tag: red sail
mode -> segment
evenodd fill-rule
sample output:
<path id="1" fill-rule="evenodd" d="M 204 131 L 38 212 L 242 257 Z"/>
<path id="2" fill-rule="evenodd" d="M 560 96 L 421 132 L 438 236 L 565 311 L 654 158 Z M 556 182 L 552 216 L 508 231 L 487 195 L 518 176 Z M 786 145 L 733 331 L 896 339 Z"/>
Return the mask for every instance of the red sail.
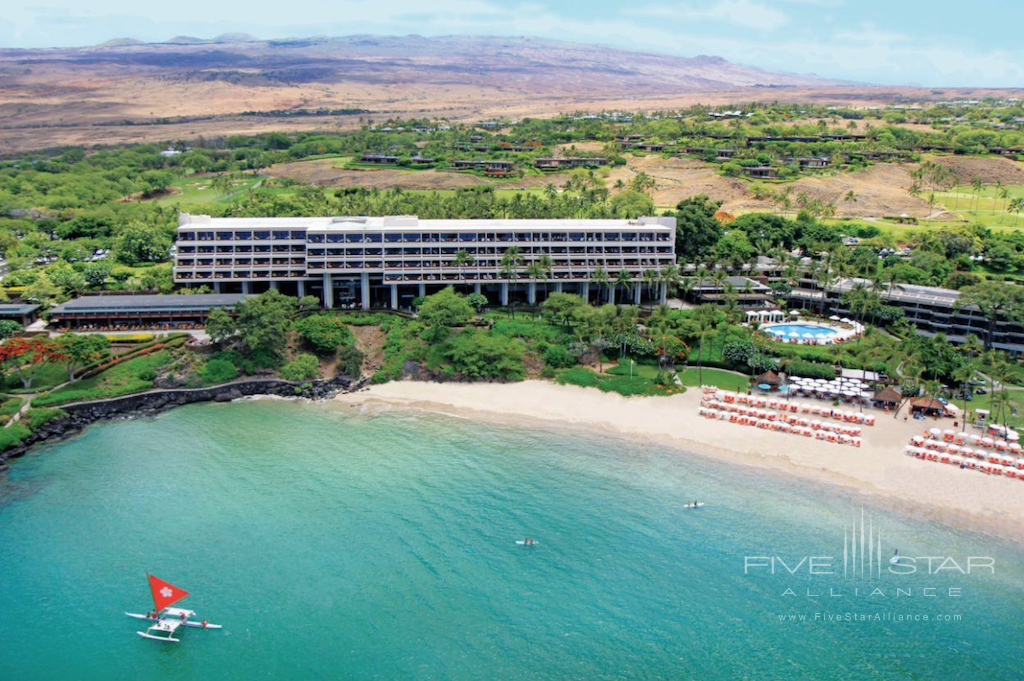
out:
<path id="1" fill-rule="evenodd" d="M 188 596 L 188 592 L 160 579 L 156 576 L 149 574 L 148 578 L 155 606 L 158 611 Z"/>

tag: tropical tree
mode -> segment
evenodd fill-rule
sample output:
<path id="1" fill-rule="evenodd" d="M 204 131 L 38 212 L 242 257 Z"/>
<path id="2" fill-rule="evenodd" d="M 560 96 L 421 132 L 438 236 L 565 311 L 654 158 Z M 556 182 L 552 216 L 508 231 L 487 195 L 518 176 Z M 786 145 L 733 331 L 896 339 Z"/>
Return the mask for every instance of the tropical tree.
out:
<path id="1" fill-rule="evenodd" d="M 459 269 L 460 279 L 465 286 L 465 268 L 472 265 L 475 261 L 475 257 L 466 249 L 460 249 L 455 255 L 453 261 L 453 265 Z"/>
<path id="2" fill-rule="evenodd" d="M 699 384 L 703 385 L 702 369 L 703 363 L 705 340 L 715 332 L 716 312 L 715 307 L 709 304 L 704 304 L 697 308 L 695 319 L 695 333 L 699 343 L 698 350 L 698 368 Z"/>
<path id="3" fill-rule="evenodd" d="M 634 283 L 629 272 L 623 269 L 616 274 L 612 289 L 619 286 L 624 288 L 626 296 L 626 301 L 628 301 L 628 296 L 633 289 Z"/>
<path id="4" fill-rule="evenodd" d="M 13 370 L 19 378 L 25 390 L 29 389 L 35 377 L 40 369 L 47 364 L 55 364 L 61 362 L 63 358 L 57 343 L 45 336 L 21 337 L 10 338 L 0 345 L 0 364 Z"/>
<path id="5" fill-rule="evenodd" d="M 515 246 L 510 246 L 504 252 L 500 264 L 501 271 L 502 275 L 514 290 L 519 277 L 519 270 L 522 264 L 523 260 L 519 247 Z M 510 295 L 510 310 L 511 316 L 514 320 L 515 295 Z"/>
<path id="6" fill-rule="evenodd" d="M 427 326 L 426 334 L 431 342 L 438 342 L 448 335 L 450 329 L 469 320 L 474 314 L 473 308 L 468 301 L 465 296 L 456 293 L 453 287 L 449 286 L 439 292 L 426 297 L 418 310 L 418 316 Z"/>
<path id="7" fill-rule="evenodd" d="M 1024 291 L 1021 287 L 1003 282 L 991 280 L 986 280 L 976 284 L 965 287 L 961 292 L 955 303 L 955 307 L 958 311 L 972 306 L 977 308 L 988 323 L 984 344 L 986 349 L 991 349 L 996 325 L 999 319 L 1005 316 L 1020 316 L 1024 310 Z"/>
<path id="8" fill-rule="evenodd" d="M 62 357 L 61 361 L 68 373 L 70 381 L 76 380 L 76 374 L 78 370 L 101 359 L 108 353 L 110 342 L 106 337 L 100 334 L 84 334 L 66 333 L 57 340 L 57 351 Z"/>
<path id="9" fill-rule="evenodd" d="M 607 287 L 610 285 L 611 281 L 607 272 L 604 268 L 599 266 L 594 272 L 591 277 L 591 282 L 598 286 L 600 292 L 601 287 Z M 599 294 L 598 300 L 600 300 L 600 293 Z M 588 297 L 589 299 L 589 292 Z"/>

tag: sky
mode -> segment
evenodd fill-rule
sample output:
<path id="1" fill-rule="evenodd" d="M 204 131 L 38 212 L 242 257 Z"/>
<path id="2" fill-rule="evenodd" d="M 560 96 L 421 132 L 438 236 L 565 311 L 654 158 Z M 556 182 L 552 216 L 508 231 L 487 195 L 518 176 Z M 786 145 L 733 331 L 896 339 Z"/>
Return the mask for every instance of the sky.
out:
<path id="1" fill-rule="evenodd" d="M 1024 87 L 1024 43 L 1018 35 L 1024 20 L 1023 0 L 709 0 L 553 0 L 546 2 L 511 0 L 288 0 L 177 0 L 165 3 L 134 0 L 39 0 L 20 5 L 23 0 L 8 0 L 0 14 L 0 47 L 90 46 L 112 38 L 128 37 L 157 42 L 180 34 L 208 38 L 227 32 L 245 32 L 261 38 L 309 37 L 315 35 L 386 34 L 435 36 L 453 34 L 531 36 L 613 46 L 681 56 L 713 55 L 762 68 L 882 84 L 1011 87 Z"/>

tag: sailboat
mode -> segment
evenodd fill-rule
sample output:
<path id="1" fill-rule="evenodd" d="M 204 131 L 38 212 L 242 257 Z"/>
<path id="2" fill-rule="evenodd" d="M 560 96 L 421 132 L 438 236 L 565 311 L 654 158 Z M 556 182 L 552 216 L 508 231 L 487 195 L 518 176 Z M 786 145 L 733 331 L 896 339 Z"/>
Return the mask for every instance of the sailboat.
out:
<path id="1" fill-rule="evenodd" d="M 154 610 L 144 614 L 125 612 L 128 617 L 155 622 L 144 631 L 135 632 L 141 637 L 166 642 L 180 642 L 175 636 L 178 629 L 182 627 L 209 629 L 221 629 L 222 625 L 212 624 L 205 620 L 195 621 L 196 615 L 194 611 L 169 606 L 188 596 L 188 592 L 153 575 L 147 574 L 154 603 Z"/>

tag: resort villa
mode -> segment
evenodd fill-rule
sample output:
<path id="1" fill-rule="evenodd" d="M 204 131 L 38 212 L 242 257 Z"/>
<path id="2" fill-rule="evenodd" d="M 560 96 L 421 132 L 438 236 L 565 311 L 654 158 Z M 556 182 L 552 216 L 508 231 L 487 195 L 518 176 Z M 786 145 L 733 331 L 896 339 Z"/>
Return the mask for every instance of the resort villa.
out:
<path id="1" fill-rule="evenodd" d="M 601 270 L 613 281 L 624 271 L 631 277 L 633 302 L 667 298 L 665 283 L 642 282 L 644 271 L 658 271 L 675 264 L 675 218 L 660 217 L 631 219 L 559 220 L 421 220 L 414 216 L 360 217 L 220 218 L 182 213 L 179 220 L 173 279 L 184 285 L 209 285 L 218 293 L 257 293 L 273 287 L 291 295 L 318 295 L 326 307 L 347 306 L 396 308 L 410 306 L 412 299 L 451 285 L 470 286 L 504 305 L 517 298 L 533 304 L 549 292 L 587 293 Z M 503 258 L 510 247 L 517 247 L 520 261 L 512 273 L 503 264 Z M 540 276 L 530 264 L 540 264 L 546 255 L 551 266 Z M 608 298 L 614 300 L 615 288 L 606 286 Z"/>

